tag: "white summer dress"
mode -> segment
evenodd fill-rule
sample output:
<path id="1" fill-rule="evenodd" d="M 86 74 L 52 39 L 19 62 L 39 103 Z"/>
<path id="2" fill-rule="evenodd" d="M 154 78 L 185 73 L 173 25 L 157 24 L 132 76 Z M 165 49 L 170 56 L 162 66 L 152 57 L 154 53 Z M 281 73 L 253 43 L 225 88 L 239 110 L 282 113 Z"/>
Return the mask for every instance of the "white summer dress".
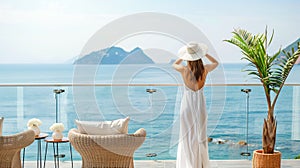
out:
<path id="1" fill-rule="evenodd" d="M 183 96 L 181 103 L 180 116 L 180 127 L 178 148 L 177 155 L 176 168 L 209 168 L 209 160 L 207 138 L 207 134 L 206 136 L 207 128 L 207 117 L 206 104 L 204 95 L 203 91 L 203 87 L 197 91 L 192 90 L 185 85 Z"/>

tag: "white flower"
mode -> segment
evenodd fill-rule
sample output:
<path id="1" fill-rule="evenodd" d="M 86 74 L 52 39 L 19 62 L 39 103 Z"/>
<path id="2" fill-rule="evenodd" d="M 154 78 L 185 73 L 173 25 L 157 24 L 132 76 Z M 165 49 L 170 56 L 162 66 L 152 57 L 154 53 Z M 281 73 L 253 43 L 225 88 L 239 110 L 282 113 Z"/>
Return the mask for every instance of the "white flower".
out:
<path id="1" fill-rule="evenodd" d="M 64 126 L 63 123 L 54 123 L 49 129 L 52 131 L 58 131 L 62 132 L 64 130 Z"/>
<path id="2" fill-rule="evenodd" d="M 38 118 L 34 118 L 30 119 L 27 123 L 27 126 L 30 128 L 34 126 L 40 126 L 42 124 L 41 120 L 37 119 Z"/>

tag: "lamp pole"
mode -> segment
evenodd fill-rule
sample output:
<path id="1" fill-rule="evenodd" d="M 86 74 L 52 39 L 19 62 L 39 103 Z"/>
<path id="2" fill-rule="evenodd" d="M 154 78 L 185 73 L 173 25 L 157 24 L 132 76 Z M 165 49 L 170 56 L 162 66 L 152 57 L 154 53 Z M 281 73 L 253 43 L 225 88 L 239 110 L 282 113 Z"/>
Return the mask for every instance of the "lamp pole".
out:
<path id="1" fill-rule="evenodd" d="M 153 102 L 153 97 L 152 96 L 154 95 L 151 95 L 157 91 L 158 90 L 154 89 L 150 88 L 152 89 L 146 89 L 146 93 L 147 92 L 150 94 L 151 98 L 151 109 L 154 108 L 152 106 L 154 105 L 152 104 Z M 146 157 L 155 157 L 158 155 L 155 153 L 148 153 L 147 152 Z M 153 110 L 151 110 L 151 118 L 152 118 Z M 151 141 L 150 142 L 151 144 Z"/>
<path id="2" fill-rule="evenodd" d="M 248 124 L 249 126 L 248 122 L 249 123 L 248 119 L 249 107 L 249 95 L 251 91 L 251 89 L 241 89 L 241 92 L 243 92 L 247 94 L 246 97 L 247 95 L 246 100 L 246 142 L 247 150 L 246 152 L 242 152 L 241 155 L 244 156 L 249 156 L 251 155 L 248 150 Z"/>
<path id="3" fill-rule="evenodd" d="M 65 90 L 63 89 L 54 89 L 53 92 L 55 93 L 56 107 L 56 123 L 58 123 L 58 114 L 59 106 L 58 108 L 59 105 L 59 101 L 58 103 L 59 99 L 59 94 L 65 92 Z"/>

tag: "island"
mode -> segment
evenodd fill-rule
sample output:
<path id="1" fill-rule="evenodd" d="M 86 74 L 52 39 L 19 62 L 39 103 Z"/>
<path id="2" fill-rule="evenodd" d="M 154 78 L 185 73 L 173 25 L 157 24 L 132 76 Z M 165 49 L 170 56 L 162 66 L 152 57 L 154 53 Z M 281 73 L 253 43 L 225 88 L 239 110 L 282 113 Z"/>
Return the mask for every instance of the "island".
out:
<path id="1" fill-rule="evenodd" d="M 74 61 L 74 64 L 154 64 L 154 62 L 150 57 L 145 54 L 141 48 L 137 47 L 131 51 L 128 52 L 123 49 L 122 48 L 113 46 L 114 47 L 111 47 L 92 52 Z"/>

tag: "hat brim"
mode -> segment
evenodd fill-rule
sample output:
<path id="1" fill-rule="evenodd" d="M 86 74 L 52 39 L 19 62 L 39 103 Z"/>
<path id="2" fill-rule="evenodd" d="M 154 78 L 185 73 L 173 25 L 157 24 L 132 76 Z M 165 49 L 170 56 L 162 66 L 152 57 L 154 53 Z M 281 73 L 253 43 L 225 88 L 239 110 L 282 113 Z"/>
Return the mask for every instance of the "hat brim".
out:
<path id="1" fill-rule="evenodd" d="M 198 43 L 198 44 L 200 48 L 196 53 L 192 54 L 188 53 L 187 48 L 187 46 L 183 46 L 183 47 L 179 49 L 178 54 L 180 59 L 181 58 L 183 60 L 190 61 L 194 61 L 204 58 L 207 53 L 208 48 L 207 45 L 206 45 L 202 43 Z"/>

